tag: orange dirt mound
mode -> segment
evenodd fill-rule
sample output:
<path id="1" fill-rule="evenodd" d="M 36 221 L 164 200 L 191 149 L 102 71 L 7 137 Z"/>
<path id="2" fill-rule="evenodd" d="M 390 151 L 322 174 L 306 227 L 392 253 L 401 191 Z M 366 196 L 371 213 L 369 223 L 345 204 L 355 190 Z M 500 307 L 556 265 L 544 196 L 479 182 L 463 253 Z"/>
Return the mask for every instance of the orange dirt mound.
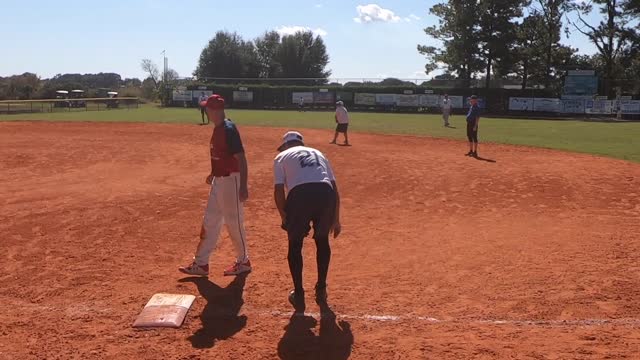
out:
<path id="1" fill-rule="evenodd" d="M 465 143 L 416 137 L 352 134 L 353 147 L 329 146 L 331 132 L 304 130 L 308 144 L 327 153 L 336 171 L 343 196 L 343 235 L 335 241 L 329 279 L 330 303 L 336 316 L 290 318 L 291 309 L 285 298 L 291 286 L 286 259 L 286 243 L 272 199 L 272 160 L 283 129 L 240 127 L 250 165 L 250 199 L 246 206 L 246 224 L 254 272 L 245 278 L 223 278 L 222 269 L 232 261 L 232 247 L 226 233 L 212 259 L 210 279 L 183 278 L 176 267 L 190 260 L 196 245 L 208 189 L 204 182 L 209 169 L 208 145 L 211 127 L 147 124 L 70 123 L 0 123 L 0 239 L 2 246 L 0 281 L 0 359 L 164 359 L 377 358 L 634 358 L 640 351 L 640 165 L 616 160 L 547 150 L 489 144 L 480 146 L 480 154 L 495 163 L 464 157 Z M 160 292 L 193 294 L 198 296 L 181 329 L 137 330 L 130 326 L 150 296 Z M 304 245 L 308 312 L 320 312 L 311 299 L 315 275 L 314 246 L 310 240 Z"/>

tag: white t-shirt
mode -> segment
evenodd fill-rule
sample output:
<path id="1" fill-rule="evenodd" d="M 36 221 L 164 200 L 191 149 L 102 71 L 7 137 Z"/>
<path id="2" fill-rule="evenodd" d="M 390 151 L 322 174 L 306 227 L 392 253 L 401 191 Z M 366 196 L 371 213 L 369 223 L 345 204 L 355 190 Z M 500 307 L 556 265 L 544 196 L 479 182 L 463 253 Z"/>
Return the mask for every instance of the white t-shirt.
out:
<path id="1" fill-rule="evenodd" d="M 300 146 L 295 146 L 284 151 L 277 155 L 274 161 L 274 181 L 276 185 L 283 184 L 290 191 L 297 186 L 307 183 L 326 183 L 332 186 L 331 182 L 335 180 L 333 171 L 327 158 L 319 151 L 310 147 Z"/>
<path id="2" fill-rule="evenodd" d="M 443 111 L 450 111 L 451 109 L 451 100 L 449 99 L 443 99 L 442 104 L 441 106 Z"/>
<path id="3" fill-rule="evenodd" d="M 336 108 L 336 118 L 338 123 L 341 124 L 348 124 L 349 122 L 349 117 L 348 112 L 346 108 L 342 106 Z"/>
<path id="4" fill-rule="evenodd" d="M 209 98 L 205 95 L 201 95 L 199 99 L 199 103 L 200 103 L 207 100 Z"/>
<path id="5" fill-rule="evenodd" d="M 299 100 L 299 105 L 304 105 L 304 98 L 301 97 Z"/>

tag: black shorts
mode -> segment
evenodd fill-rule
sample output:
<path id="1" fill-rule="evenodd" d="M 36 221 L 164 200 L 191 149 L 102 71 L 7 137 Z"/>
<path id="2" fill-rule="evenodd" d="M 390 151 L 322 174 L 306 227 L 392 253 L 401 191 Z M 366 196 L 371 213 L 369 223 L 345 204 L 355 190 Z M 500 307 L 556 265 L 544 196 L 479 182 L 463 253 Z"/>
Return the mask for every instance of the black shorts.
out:
<path id="1" fill-rule="evenodd" d="M 478 131 L 477 129 L 474 131 L 475 124 L 472 122 L 467 122 L 467 135 L 469 142 L 473 142 L 478 143 Z"/>
<path id="2" fill-rule="evenodd" d="M 313 223 L 314 238 L 328 236 L 335 219 L 336 201 L 336 194 L 332 186 L 326 183 L 307 183 L 294 187 L 289 193 L 286 200 L 285 210 L 287 222 L 286 227 L 290 238 L 302 239 L 307 236 L 311 228 L 310 223 Z"/>
<path id="3" fill-rule="evenodd" d="M 343 123 L 338 123 L 336 127 L 336 132 L 342 133 L 346 133 L 348 129 L 348 125 L 350 124 L 346 123 L 342 124 Z"/>

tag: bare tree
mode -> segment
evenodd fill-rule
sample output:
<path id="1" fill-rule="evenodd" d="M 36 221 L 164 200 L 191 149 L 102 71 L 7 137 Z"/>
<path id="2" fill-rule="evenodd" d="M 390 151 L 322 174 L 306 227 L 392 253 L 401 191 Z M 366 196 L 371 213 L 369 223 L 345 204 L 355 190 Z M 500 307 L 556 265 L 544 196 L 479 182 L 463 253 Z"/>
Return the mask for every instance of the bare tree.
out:
<path id="1" fill-rule="evenodd" d="M 148 76 L 152 81 L 156 89 L 158 88 L 160 79 L 160 73 L 158 68 L 156 64 L 154 63 L 149 59 L 143 59 L 141 62 L 141 67 L 144 72 L 148 74 Z"/>

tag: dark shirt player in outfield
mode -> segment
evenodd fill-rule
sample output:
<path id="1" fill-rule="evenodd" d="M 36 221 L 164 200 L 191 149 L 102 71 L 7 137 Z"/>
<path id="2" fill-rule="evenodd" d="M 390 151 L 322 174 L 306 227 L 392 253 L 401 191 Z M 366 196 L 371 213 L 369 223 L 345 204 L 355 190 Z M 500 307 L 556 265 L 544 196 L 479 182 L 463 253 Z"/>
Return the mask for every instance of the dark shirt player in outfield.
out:
<path id="1" fill-rule="evenodd" d="M 477 97 L 474 94 L 470 99 L 470 108 L 466 118 L 467 126 L 467 135 L 470 147 L 469 152 L 465 155 L 476 157 L 478 156 L 478 129 L 480 114 Z"/>
<path id="2" fill-rule="evenodd" d="M 276 205 L 282 220 L 282 228 L 287 231 L 289 247 L 288 260 L 294 287 L 289 296 L 289 300 L 297 312 L 305 312 L 305 302 L 302 275 L 303 267 L 302 247 L 304 238 L 308 235 L 312 222 L 317 251 L 318 280 L 315 288 L 316 302 L 321 306 L 326 305 L 327 291 L 327 276 L 331 253 L 329 242 L 329 236 L 332 231 L 335 239 L 341 233 L 340 214 L 340 200 L 335 178 L 329 162 L 319 150 L 304 146 L 302 134 L 292 131 L 284 135 L 282 144 L 278 149 L 279 153 L 274 161 L 274 171 L 275 183 L 274 196 Z M 285 199 L 285 187 L 288 193 Z"/>

